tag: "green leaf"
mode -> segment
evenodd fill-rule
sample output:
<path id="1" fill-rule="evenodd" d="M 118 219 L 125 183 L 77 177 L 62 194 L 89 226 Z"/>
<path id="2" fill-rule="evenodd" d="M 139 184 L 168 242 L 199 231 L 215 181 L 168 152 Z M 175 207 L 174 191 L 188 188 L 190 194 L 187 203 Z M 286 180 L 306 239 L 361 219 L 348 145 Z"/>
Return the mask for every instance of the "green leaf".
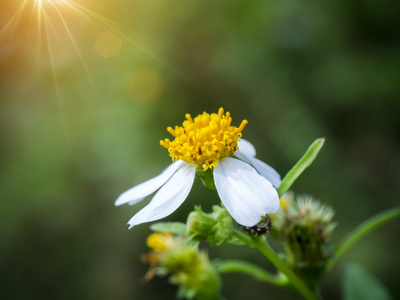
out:
<path id="1" fill-rule="evenodd" d="M 177 235 L 186 235 L 186 225 L 185 223 L 177 222 L 161 222 L 159 223 L 151 224 L 150 229 L 157 232 L 168 232 Z"/>
<path id="2" fill-rule="evenodd" d="M 278 189 L 277 190 L 280 198 L 292 185 L 295 181 L 303 172 L 307 167 L 309 167 L 316 157 L 324 144 L 325 138 L 319 138 L 309 147 L 307 151 L 303 156 L 296 164 L 286 175 L 283 179 Z"/>
<path id="3" fill-rule="evenodd" d="M 388 300 L 392 299 L 387 289 L 373 276 L 360 266 L 355 264 L 352 264 L 347 266 L 344 273 L 342 285 L 343 291 L 343 299 L 346 300 Z"/>

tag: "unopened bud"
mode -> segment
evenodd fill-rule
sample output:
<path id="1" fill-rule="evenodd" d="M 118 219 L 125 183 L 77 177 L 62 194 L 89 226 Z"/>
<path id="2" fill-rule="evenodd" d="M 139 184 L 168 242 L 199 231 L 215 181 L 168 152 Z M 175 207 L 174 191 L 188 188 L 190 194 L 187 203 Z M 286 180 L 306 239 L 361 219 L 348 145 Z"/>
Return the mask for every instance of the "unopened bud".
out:
<path id="1" fill-rule="evenodd" d="M 231 239 L 233 230 L 232 218 L 229 214 L 226 209 L 219 206 L 213 206 L 213 213 L 206 213 L 202 211 L 200 206 L 196 206 L 194 211 L 189 214 L 187 222 L 187 233 L 192 241 L 197 241 L 206 240 L 212 244 L 221 244 Z"/>

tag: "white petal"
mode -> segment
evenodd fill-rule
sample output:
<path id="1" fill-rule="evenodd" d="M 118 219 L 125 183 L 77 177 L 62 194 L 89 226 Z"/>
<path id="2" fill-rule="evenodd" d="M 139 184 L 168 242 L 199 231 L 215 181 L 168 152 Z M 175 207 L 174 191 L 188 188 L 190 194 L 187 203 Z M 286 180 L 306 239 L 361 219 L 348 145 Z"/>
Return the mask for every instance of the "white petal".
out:
<path id="1" fill-rule="evenodd" d="M 183 203 L 190 191 L 195 177 L 196 169 L 196 165 L 191 165 L 185 162 L 166 183 L 161 188 L 156 194 L 149 204 L 136 214 L 128 223 L 132 227 L 139 224 L 156 220 L 166 217 L 172 213 Z"/>
<path id="2" fill-rule="evenodd" d="M 146 198 L 147 197 L 142 197 L 144 198 L 137 199 L 133 201 L 129 202 L 128 201 L 128 205 L 132 206 L 140 202 Z"/>
<path id="3" fill-rule="evenodd" d="M 241 151 L 236 151 L 235 156 L 251 165 L 264 177 L 272 183 L 274 187 L 279 187 L 281 182 L 281 178 L 278 172 L 270 166 L 262 161 L 256 158 L 246 154 Z"/>
<path id="4" fill-rule="evenodd" d="M 240 139 L 238 142 L 238 146 L 239 150 L 240 151 L 244 153 L 253 157 L 257 156 L 256 155 L 256 150 L 254 146 L 248 141 L 241 138 Z"/>
<path id="5" fill-rule="evenodd" d="M 176 172 L 179 167 L 181 167 L 184 162 L 179 160 L 170 165 L 159 175 L 136 186 L 128 190 L 121 194 L 115 202 L 115 205 L 118 206 L 127 203 L 131 205 L 135 204 L 139 202 L 149 195 L 153 193 L 158 189 Z"/>
<path id="6" fill-rule="evenodd" d="M 246 226 L 253 226 L 258 223 L 265 214 L 276 212 L 280 207 L 279 197 L 276 190 L 269 181 L 259 174 L 256 170 L 246 163 L 236 159 L 227 157 L 220 160 L 218 165 L 214 170 L 214 177 L 216 188 L 221 200 L 228 211 L 235 220 L 240 224 Z"/>

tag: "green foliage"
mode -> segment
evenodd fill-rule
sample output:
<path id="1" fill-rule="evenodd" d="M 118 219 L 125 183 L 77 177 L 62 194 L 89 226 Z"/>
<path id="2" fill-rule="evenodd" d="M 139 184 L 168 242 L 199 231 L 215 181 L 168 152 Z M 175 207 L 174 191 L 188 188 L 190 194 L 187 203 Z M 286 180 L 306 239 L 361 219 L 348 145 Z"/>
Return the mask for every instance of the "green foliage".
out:
<path id="1" fill-rule="evenodd" d="M 343 300 L 390 300 L 392 299 L 388 291 L 384 285 L 376 278 L 367 272 L 364 268 L 359 265 L 353 264 L 349 264 L 345 269 L 343 278 L 342 282 L 343 294 Z"/>
<path id="2" fill-rule="evenodd" d="M 197 249 L 198 241 L 206 240 L 212 245 L 220 245 L 227 242 L 233 244 L 251 247 L 260 251 L 267 259 L 271 261 L 280 272 L 276 275 L 271 274 L 256 266 L 242 261 L 218 261 L 215 266 L 218 272 L 239 272 L 250 275 L 257 279 L 279 286 L 293 286 L 305 299 L 316 300 L 320 283 L 335 260 L 347 249 L 368 232 L 389 221 L 400 216 L 400 209 L 396 208 L 381 214 L 363 223 L 349 235 L 337 249 L 333 258 L 326 250 L 332 247 L 330 243 L 333 230 L 337 224 L 332 221 L 334 214 L 333 209 L 308 196 L 295 196 L 293 192 L 289 192 L 281 197 L 281 209 L 270 217 L 273 221 L 272 232 L 284 245 L 286 253 L 280 257 L 272 250 L 266 242 L 266 236 L 255 236 L 248 233 L 242 233 L 233 227 L 232 218 L 224 207 L 213 206 L 213 212 L 209 213 L 203 212 L 200 206 L 196 206 L 194 211 L 189 214 L 186 225 L 181 223 L 159 223 L 152 226 L 152 230 L 172 232 L 176 234 L 189 236 L 186 250 L 169 255 L 158 269 L 159 274 L 165 274 L 172 273 L 171 281 L 179 286 L 178 296 L 190 299 L 199 296 L 204 287 L 197 275 L 199 273 L 196 261 L 198 257 L 205 257 L 203 253 L 199 256 L 192 249 Z M 311 145 L 306 153 L 284 178 L 280 187 L 279 193 L 285 192 L 302 173 L 314 160 L 324 143 L 324 139 L 318 139 Z M 357 286 L 372 279 L 365 276 L 359 276 L 359 282 L 353 283 L 354 279 L 361 271 L 357 269 L 348 271 L 345 289 L 347 300 L 358 300 L 365 296 L 359 292 Z M 382 289 L 376 284 L 371 284 L 371 295 L 378 297 L 383 297 Z M 213 181 L 212 173 L 200 172 L 200 176 L 207 178 L 202 182 Z M 213 293 L 205 298 L 214 297 L 218 293 Z"/>

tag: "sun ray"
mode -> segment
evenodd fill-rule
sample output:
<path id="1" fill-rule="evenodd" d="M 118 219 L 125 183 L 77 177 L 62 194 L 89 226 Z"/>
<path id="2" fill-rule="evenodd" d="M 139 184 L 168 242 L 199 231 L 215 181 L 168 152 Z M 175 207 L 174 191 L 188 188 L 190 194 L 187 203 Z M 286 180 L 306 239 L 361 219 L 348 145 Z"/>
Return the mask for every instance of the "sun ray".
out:
<path id="1" fill-rule="evenodd" d="M 47 83 L 43 77 L 47 74 L 53 78 L 50 82 L 53 86 L 61 118 L 65 137 L 67 136 L 67 132 L 63 99 L 63 86 L 58 77 L 61 65 L 65 62 L 71 65 L 69 58 L 79 60 L 78 66 L 95 93 L 95 97 L 104 105 L 101 92 L 95 82 L 96 78 L 93 75 L 80 45 L 80 36 L 75 35 L 75 25 L 70 18 L 82 17 L 81 19 L 87 21 L 89 25 L 108 29 L 162 66 L 195 86 L 198 85 L 187 76 L 172 65 L 168 60 L 160 44 L 122 24 L 94 11 L 78 2 L 71 0 L 21 0 L 11 16 L 0 30 L 0 37 L 6 32 L 12 42 L 10 31 L 19 30 L 18 34 L 25 34 L 26 40 L 19 44 L 27 47 L 25 54 L 29 55 L 38 73 L 35 73 L 35 80 L 39 80 L 39 85 Z M 50 70 L 46 71 L 46 64 Z"/>
<path id="2" fill-rule="evenodd" d="M 40 82 L 42 78 L 42 69 L 41 67 L 43 58 L 42 57 L 42 5 L 41 0 L 35 0 L 34 6 L 32 12 L 33 16 L 34 15 L 36 11 L 35 20 L 35 21 L 37 25 L 35 29 L 37 35 L 36 38 L 36 46 L 34 51 L 35 61 L 37 62 L 37 66 L 36 70 L 38 73 L 37 80 Z"/>
<path id="3" fill-rule="evenodd" d="M 55 9 L 63 24 L 74 49 L 77 53 L 86 74 L 97 95 L 101 95 L 100 94 L 94 83 L 93 79 L 83 58 L 80 52 L 75 39 L 66 21 L 60 8 L 60 4 L 63 4 L 63 9 L 68 8 L 93 20 L 111 30 L 117 34 L 126 41 L 148 56 L 155 60 L 161 65 L 194 85 L 197 85 L 190 78 L 166 61 L 155 49 L 161 49 L 158 44 L 150 39 L 135 32 L 125 26 L 106 17 L 84 6 L 77 2 L 70 0 L 33 0 L 33 5 L 32 14 L 36 14 L 35 18 L 37 21 L 37 43 L 38 47 L 34 50 L 34 55 L 41 59 L 42 53 L 42 43 L 43 27 L 51 17 L 45 12 L 50 5 Z M 26 5 L 29 0 L 23 0 L 18 9 L 3 28 L 0 30 L 0 34 L 8 27 L 12 24 L 16 25 Z"/>
<path id="4" fill-rule="evenodd" d="M 15 29 L 15 27 L 17 24 L 20 18 L 28 0 L 24 0 L 24 2 L 20 4 L 17 10 L 10 18 L 3 27 L 0 31 L 0 35 L 2 35 L 8 27 L 12 25 L 13 23 L 14 28 L 12 29 Z"/>
<path id="5" fill-rule="evenodd" d="M 100 99 L 102 99 L 101 95 L 95 84 L 93 79 L 83 58 L 81 53 L 80 52 L 72 33 L 66 21 L 59 8 L 52 3 L 52 4 L 56 10 L 64 26 L 68 36 L 74 48 L 85 72 L 89 80 L 89 81 L 93 88 L 96 93 L 97 97 Z"/>
<path id="6" fill-rule="evenodd" d="M 68 144 L 67 135 L 66 125 L 64 113 L 61 101 L 61 95 L 56 77 L 55 70 L 56 70 L 54 62 L 54 58 L 52 50 L 52 47 L 50 43 L 50 37 L 49 30 L 51 30 L 55 36 L 57 36 L 53 26 L 50 19 L 46 17 L 46 13 L 43 9 L 44 24 L 45 28 L 46 40 L 48 54 L 50 66 L 53 82 L 56 95 L 56 98 L 60 115 L 62 126 L 63 127 L 64 139 L 65 143 Z"/>
<path id="7" fill-rule="evenodd" d="M 87 65 L 80 52 L 74 37 L 62 13 L 58 7 L 52 3 L 53 6 L 56 10 L 64 26 L 71 43 L 73 47 L 76 52 L 80 62 L 89 81 L 89 82 L 93 89 L 96 95 L 97 99 L 99 99 L 102 106 L 104 108 L 104 100 L 94 81 Z M 111 120 L 111 118 L 108 110 L 106 109 L 105 108 L 105 113 L 109 120 Z"/>
<path id="8" fill-rule="evenodd" d="M 116 32 L 119 35 L 139 49 L 148 55 L 158 60 L 158 58 L 148 50 L 144 48 L 127 35 L 128 34 L 139 36 L 138 34 L 133 32 L 129 29 L 124 26 L 89 9 L 75 2 L 71 1 L 69 4 L 77 10 L 77 11 L 84 12 L 91 17 L 109 29 Z M 127 31 L 129 33 L 123 33 Z M 139 37 L 143 39 L 145 37 Z"/>
<path id="9" fill-rule="evenodd" d="M 24 0 L 19 6 L 17 10 L 16 11 L 5 24 L 0 30 L 0 38 L 7 35 L 10 36 L 14 33 L 18 24 L 25 7 L 28 0 Z M 9 48 L 8 46 L 12 44 L 8 41 L 6 46 L 2 43 L 3 47 L 1 47 L 0 52 L 0 58 L 4 57 L 6 54 Z"/>
<path id="10" fill-rule="evenodd" d="M 125 40 L 150 57 L 168 69 L 187 81 L 191 81 L 188 76 L 187 76 L 174 67 L 169 64 L 152 51 L 148 49 L 151 47 L 144 46 L 145 43 L 149 44 L 150 43 L 155 44 L 154 42 L 145 37 L 138 34 L 134 32 L 130 29 L 126 27 L 85 7 L 73 1 L 65 2 L 77 11 L 86 15 L 92 18 L 109 29 L 115 32 Z M 134 39 L 139 39 L 143 41 L 141 44 Z M 130 36 L 136 36 L 133 38 Z"/>

